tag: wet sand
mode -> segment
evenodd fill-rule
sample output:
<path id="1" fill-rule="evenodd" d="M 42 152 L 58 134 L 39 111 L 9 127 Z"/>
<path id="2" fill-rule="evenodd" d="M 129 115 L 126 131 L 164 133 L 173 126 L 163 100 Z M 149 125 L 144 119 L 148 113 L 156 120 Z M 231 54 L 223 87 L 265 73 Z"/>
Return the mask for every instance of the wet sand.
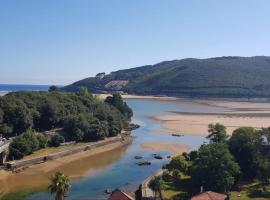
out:
<path id="1" fill-rule="evenodd" d="M 119 142 L 105 146 L 98 148 L 92 151 L 88 151 L 82 152 L 66 157 L 61 158 L 43 163 L 31 166 L 22 171 L 18 173 L 13 173 L 9 171 L 0 170 L 0 193 L 6 193 L 15 191 L 20 190 L 36 190 L 41 188 L 46 189 L 49 183 L 49 179 L 55 172 L 60 171 L 64 172 L 67 175 L 73 180 L 86 176 L 91 172 L 100 170 L 117 160 L 122 156 L 127 148 L 127 145 L 123 145 L 123 143 Z"/>
<path id="2" fill-rule="evenodd" d="M 190 147 L 186 145 L 177 144 L 165 143 L 145 143 L 141 145 L 141 147 L 146 148 L 148 148 L 154 151 L 166 151 L 170 152 L 172 156 L 178 155 L 184 152 L 186 152 L 190 150 Z"/>
<path id="3" fill-rule="evenodd" d="M 226 112 L 214 113 L 200 113 L 178 112 L 171 112 L 171 114 L 166 115 L 154 116 L 153 118 L 157 120 L 162 121 L 162 127 L 160 131 L 170 133 L 168 134 L 176 133 L 192 135 L 199 135 L 204 136 L 208 135 L 208 124 L 213 123 L 220 123 L 226 126 L 228 134 L 232 134 L 233 130 L 234 130 L 240 127 L 247 126 L 253 127 L 258 129 L 264 127 L 270 127 L 270 103 L 264 102 L 231 101 L 217 100 L 194 100 L 193 103 L 203 104 L 214 107 L 221 107 L 227 110 Z"/>
<path id="4" fill-rule="evenodd" d="M 227 133 L 230 134 L 236 129 L 243 126 L 250 126 L 255 128 L 259 128 L 266 127 L 270 126 L 270 117 L 229 117 L 225 115 L 207 115 L 197 114 L 199 115 L 194 114 L 188 115 L 190 114 L 175 114 L 173 115 L 168 115 L 156 116 L 155 119 L 162 121 L 162 130 L 170 134 L 175 133 L 193 135 L 199 135 L 204 136 L 208 135 L 208 124 L 213 123 L 220 123 L 226 126 Z"/>

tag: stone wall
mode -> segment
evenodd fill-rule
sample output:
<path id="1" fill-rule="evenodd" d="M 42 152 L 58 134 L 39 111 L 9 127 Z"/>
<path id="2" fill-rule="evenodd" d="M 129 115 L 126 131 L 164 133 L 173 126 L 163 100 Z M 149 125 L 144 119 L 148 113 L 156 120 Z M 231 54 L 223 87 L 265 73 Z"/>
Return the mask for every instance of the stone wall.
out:
<path id="1" fill-rule="evenodd" d="M 26 160 L 11 162 L 6 163 L 7 167 L 12 170 L 19 168 L 21 168 L 35 164 L 36 164 L 48 161 L 49 160 L 53 160 L 62 157 L 67 156 L 78 153 L 84 151 L 88 151 L 92 149 L 100 147 L 119 142 L 125 143 L 127 144 L 131 142 L 131 136 L 126 136 L 124 137 L 118 136 L 116 137 L 107 139 L 102 141 L 96 142 L 92 144 L 87 145 L 87 146 L 75 148 L 71 150 L 68 150 L 56 153 L 27 160 Z"/>

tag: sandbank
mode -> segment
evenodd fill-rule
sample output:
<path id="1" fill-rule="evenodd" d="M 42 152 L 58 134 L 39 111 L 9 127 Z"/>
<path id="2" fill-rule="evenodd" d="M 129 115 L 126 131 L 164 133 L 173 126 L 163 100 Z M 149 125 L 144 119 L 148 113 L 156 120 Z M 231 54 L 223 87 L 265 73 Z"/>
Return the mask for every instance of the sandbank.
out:
<path id="1" fill-rule="evenodd" d="M 158 143 L 152 142 L 154 143 L 147 143 L 141 144 L 141 147 L 146 148 L 148 148 L 154 151 L 166 151 L 170 152 L 172 156 L 178 155 L 184 152 L 186 152 L 190 150 L 190 147 L 186 145 L 179 144 L 163 143 Z"/>

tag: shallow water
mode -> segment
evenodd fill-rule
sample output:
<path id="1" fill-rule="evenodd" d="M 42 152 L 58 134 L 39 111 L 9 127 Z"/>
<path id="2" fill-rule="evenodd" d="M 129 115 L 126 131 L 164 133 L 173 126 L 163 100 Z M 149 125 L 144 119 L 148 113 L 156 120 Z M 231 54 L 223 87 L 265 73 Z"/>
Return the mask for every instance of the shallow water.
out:
<path id="1" fill-rule="evenodd" d="M 82 160 L 78 163 L 72 163 L 58 169 L 63 171 L 68 175 L 72 177 L 81 172 L 83 172 L 83 178 L 73 180 L 71 189 L 67 198 L 68 200 L 99 199 L 106 199 L 107 197 L 104 193 L 105 189 L 109 188 L 113 189 L 120 188 L 126 191 L 135 191 L 144 179 L 162 167 L 167 161 L 166 159 L 162 160 L 156 160 L 152 157 L 154 153 L 158 153 L 164 156 L 169 155 L 168 152 L 156 152 L 140 147 L 141 143 L 151 142 L 184 144 L 188 145 L 193 149 L 197 148 L 206 140 L 201 136 L 186 136 L 177 138 L 167 134 L 156 133 L 155 130 L 160 128 L 161 123 L 150 118 L 152 116 L 161 114 L 165 114 L 169 111 L 196 112 L 216 112 L 223 111 L 219 108 L 196 104 L 171 101 L 147 100 L 136 99 L 132 100 L 127 100 L 129 106 L 133 109 L 134 113 L 133 122 L 142 126 L 131 133 L 135 136 L 133 143 L 126 148 L 122 148 L 105 153 Z M 30 196 L 26 199 L 31 200 L 39 199 L 40 200 L 54 199 L 48 192 L 41 192 Z M 145 160 L 150 160 L 153 164 L 149 166 L 137 166 L 134 157 L 137 155 L 143 156 Z M 31 179 L 25 180 L 31 183 Z"/>

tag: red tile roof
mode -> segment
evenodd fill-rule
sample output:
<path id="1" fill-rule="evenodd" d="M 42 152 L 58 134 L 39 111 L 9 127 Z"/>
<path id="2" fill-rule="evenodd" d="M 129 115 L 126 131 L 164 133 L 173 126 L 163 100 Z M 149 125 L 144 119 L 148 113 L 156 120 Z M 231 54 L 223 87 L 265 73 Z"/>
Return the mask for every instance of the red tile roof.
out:
<path id="1" fill-rule="evenodd" d="M 115 190 L 114 190 L 108 200 L 134 200 L 134 198 L 133 198 L 124 192 L 120 191 L 122 190 L 117 189 Z"/>
<path id="2" fill-rule="evenodd" d="M 222 194 L 210 191 L 206 192 L 205 192 L 192 197 L 191 200 L 225 200 L 227 197 L 227 195 Z"/>

